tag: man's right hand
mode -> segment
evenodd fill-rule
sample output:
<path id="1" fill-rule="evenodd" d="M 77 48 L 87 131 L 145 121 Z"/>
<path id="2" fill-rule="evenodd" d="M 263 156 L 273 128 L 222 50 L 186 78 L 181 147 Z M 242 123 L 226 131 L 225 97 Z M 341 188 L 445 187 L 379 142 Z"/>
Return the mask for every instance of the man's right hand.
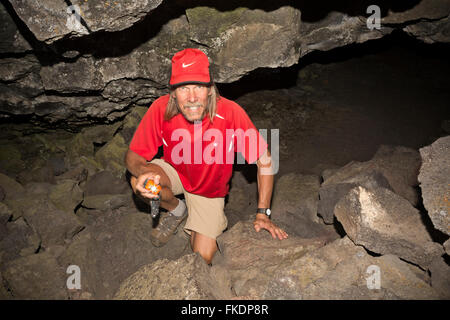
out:
<path id="1" fill-rule="evenodd" d="M 147 179 L 152 179 L 157 186 L 159 184 L 160 176 L 155 173 L 149 172 L 146 173 L 142 174 L 138 177 L 137 178 L 133 176 L 131 178 L 131 185 L 135 194 L 144 198 L 145 199 L 153 199 L 158 197 L 159 196 L 155 195 L 150 191 L 144 188 L 144 184 Z"/>

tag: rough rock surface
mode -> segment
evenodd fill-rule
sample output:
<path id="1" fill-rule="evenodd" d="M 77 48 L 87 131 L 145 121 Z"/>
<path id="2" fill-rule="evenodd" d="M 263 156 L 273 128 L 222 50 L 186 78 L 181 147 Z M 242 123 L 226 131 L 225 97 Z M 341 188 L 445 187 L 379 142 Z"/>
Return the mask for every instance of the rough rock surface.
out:
<path id="1" fill-rule="evenodd" d="M 271 293 L 262 297 L 268 299 L 396 299 L 432 299 L 439 296 L 422 278 L 423 273 L 394 256 L 388 255 L 375 258 L 368 255 L 362 247 L 355 246 L 349 238 L 345 237 L 317 250 L 309 252 L 292 263 L 284 265 L 277 270 L 277 274 L 270 283 Z M 368 268 L 373 265 L 378 266 L 381 274 L 381 281 L 379 289 L 368 286 Z"/>
<path id="2" fill-rule="evenodd" d="M 444 243 L 444 249 L 448 256 L 449 254 L 450 256 L 450 239 L 445 242 Z"/>
<path id="3" fill-rule="evenodd" d="M 443 257 L 437 257 L 430 266 L 431 279 L 431 283 L 434 289 L 439 292 L 441 296 L 447 300 L 450 300 L 450 267 L 445 261 Z"/>
<path id="4" fill-rule="evenodd" d="M 25 191 L 24 187 L 19 183 L 10 177 L 4 174 L 0 173 L 0 186 L 5 194 L 5 198 L 6 200 L 19 198 L 19 197 L 24 196 L 23 195 Z"/>
<path id="5" fill-rule="evenodd" d="M 274 191 L 272 201 L 272 218 L 274 222 L 285 230 L 290 235 L 294 235 L 303 238 L 311 238 L 323 235 L 328 235 L 330 239 L 339 237 L 333 227 L 324 225 L 317 216 L 318 200 L 318 193 L 320 186 L 320 181 L 318 176 L 314 175 L 306 175 L 292 173 L 282 176 L 278 179 L 274 187 Z"/>
<path id="6" fill-rule="evenodd" d="M 210 293 L 200 286 L 200 280 L 198 278 L 203 277 L 209 272 L 208 267 L 202 258 L 197 254 L 191 254 L 182 257 L 174 261 L 163 259 L 157 261 L 152 264 L 143 267 L 123 282 L 114 297 L 116 299 L 136 299 L 140 300 L 183 299 L 189 300 L 200 299 L 214 299 Z"/>
<path id="7" fill-rule="evenodd" d="M 181 230 L 163 248 L 156 248 L 151 244 L 149 236 L 152 226 L 152 220 L 150 215 L 128 208 L 123 208 L 115 210 L 99 213 L 95 220 L 77 235 L 64 252 L 57 258 L 59 263 L 65 267 L 73 264 L 79 266 L 82 274 L 81 282 L 82 292 L 94 299 L 110 299 L 118 288 L 120 283 L 144 265 L 148 264 L 157 259 L 175 259 L 179 257 L 189 249 L 189 242 Z"/>
<path id="8" fill-rule="evenodd" d="M 0 237 L 0 269 L 4 269 L 5 264 L 8 262 L 18 258 L 33 254 L 38 251 L 41 244 L 40 236 L 26 223 L 22 217 L 17 220 L 5 223 L 2 227 L 4 227 Z"/>
<path id="9" fill-rule="evenodd" d="M 31 205 L 26 207 L 23 212 L 23 216 L 27 223 L 33 227 L 39 235 L 42 241 L 42 246 L 46 247 L 57 244 L 64 244 L 66 240 L 72 239 L 74 235 L 81 231 L 84 227 L 82 223 L 74 213 L 64 211 L 59 209 L 45 198 L 44 198 L 34 200 Z"/>
<path id="10" fill-rule="evenodd" d="M 429 146 L 420 149 L 420 153 L 422 157 L 422 164 L 418 178 L 420 182 L 420 187 L 422 191 L 422 196 L 424 205 L 427 210 L 435 228 L 450 236 L 450 146 L 450 135 L 437 140 Z"/>
<path id="11" fill-rule="evenodd" d="M 429 280 L 425 272 L 414 266 L 407 263 L 392 255 L 386 255 L 379 257 L 372 257 L 361 247 L 356 245 L 346 237 L 325 245 L 322 239 L 302 239 L 294 237 L 280 242 L 270 239 L 268 235 L 256 234 L 252 229 L 251 223 L 238 222 L 229 232 L 217 238 L 222 252 L 216 256 L 211 267 L 206 266 L 199 256 L 193 254 L 184 256 L 175 261 L 159 260 L 142 268 L 123 282 L 115 295 L 116 299 L 273 299 L 437 299 L 443 297 L 428 284 Z M 379 274 L 379 282 L 372 280 Z M 374 269 L 380 273 L 373 275 Z"/>
<path id="12" fill-rule="evenodd" d="M 322 246 L 325 242 L 325 238 L 307 239 L 292 238 L 282 241 L 273 240 L 269 235 L 262 232 L 258 234 L 254 231 L 251 223 L 238 222 L 233 228 L 219 237 L 218 242 L 224 257 L 216 256 L 211 268 L 206 265 L 202 258 L 193 254 L 182 257 L 175 261 L 160 260 L 143 268 L 123 282 L 115 297 L 121 299 L 229 299 L 240 295 L 239 288 L 249 286 L 245 282 L 253 276 L 268 267 L 275 267 L 280 260 L 291 260 L 303 254 L 307 251 Z M 229 271 L 246 265 L 245 270 L 237 270 L 233 276 Z"/>
<path id="13" fill-rule="evenodd" d="M 378 187 L 382 187 L 390 189 L 391 187 L 386 179 L 378 170 L 369 169 L 358 173 L 358 172 L 346 179 L 341 180 L 339 183 L 323 183 L 319 193 L 320 201 L 318 207 L 318 213 L 323 219 L 325 223 L 330 224 L 334 223 L 334 209 L 339 200 L 346 195 L 353 188 L 359 186 L 363 186 L 366 188 L 370 189 Z M 358 163 L 352 163 L 353 169 L 356 169 Z"/>
<path id="14" fill-rule="evenodd" d="M 371 189 L 377 187 L 381 187 L 390 189 L 407 200 L 413 205 L 417 205 L 418 200 L 418 196 L 414 187 L 418 185 L 417 176 L 421 162 L 419 153 L 413 149 L 401 146 L 393 146 L 381 145 L 371 160 L 364 162 L 360 162 L 352 161 L 343 167 L 337 170 L 322 183 L 319 193 L 320 198 L 318 211 L 326 223 L 333 223 L 333 210 L 336 203 L 352 188 L 358 185 Z"/>
<path id="15" fill-rule="evenodd" d="M 81 36 L 98 31 L 119 31 L 131 26 L 160 4 L 163 0 L 146 0 L 137 2 L 129 0 L 122 1 L 119 3 L 114 1 L 97 4 L 95 2 L 81 1 L 76 1 L 71 6 L 62 0 L 46 0 L 37 2 L 21 0 L 11 0 L 10 2 L 19 16 L 33 33 L 38 40 L 50 43 L 60 39 L 65 36 Z M 30 20 L 29 17 L 35 17 Z"/>
<path id="16" fill-rule="evenodd" d="M 32 48 L 22 35 L 13 19 L 6 9 L 2 1 L 0 4 L 0 21 L 2 21 L 2 25 L 0 27 L 0 37 L 2 40 L 0 43 L 0 53 L 19 53 L 31 50 Z"/>
<path id="17" fill-rule="evenodd" d="M 335 205 L 335 216 L 343 226 L 349 238 L 357 244 L 362 245 L 370 251 L 381 254 L 392 254 L 423 267 L 427 269 L 435 257 L 442 255 L 443 251 L 441 245 L 433 241 L 422 221 L 420 213 L 417 209 L 413 208 L 409 202 L 387 189 L 382 188 L 368 189 L 361 187 L 355 187 Z"/>
<path id="18" fill-rule="evenodd" d="M 14 300 L 15 299 L 67 299 L 66 284 L 66 270 L 60 267 L 55 258 L 48 253 L 43 252 L 38 254 L 29 255 L 12 261 L 6 264 L 5 270 L 2 273 L 3 278 L 7 285 Z"/>

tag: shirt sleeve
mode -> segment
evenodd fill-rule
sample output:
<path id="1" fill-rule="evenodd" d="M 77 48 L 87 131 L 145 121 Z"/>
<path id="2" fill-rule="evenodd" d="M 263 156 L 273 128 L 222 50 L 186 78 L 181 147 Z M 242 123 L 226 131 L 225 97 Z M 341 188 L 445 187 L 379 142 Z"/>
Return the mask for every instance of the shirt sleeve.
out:
<path id="1" fill-rule="evenodd" d="M 255 126 L 243 108 L 237 104 L 235 104 L 233 121 L 234 119 L 235 139 L 236 152 L 240 152 L 245 159 L 249 164 L 255 163 L 264 153 L 267 150 L 268 146 L 266 141 Z"/>
<path id="2" fill-rule="evenodd" d="M 163 118 L 161 100 L 156 100 L 149 108 L 139 124 L 131 141 L 129 148 L 136 153 L 143 157 L 148 161 L 152 160 L 158 151 L 158 149 L 162 144 L 162 124 Z"/>

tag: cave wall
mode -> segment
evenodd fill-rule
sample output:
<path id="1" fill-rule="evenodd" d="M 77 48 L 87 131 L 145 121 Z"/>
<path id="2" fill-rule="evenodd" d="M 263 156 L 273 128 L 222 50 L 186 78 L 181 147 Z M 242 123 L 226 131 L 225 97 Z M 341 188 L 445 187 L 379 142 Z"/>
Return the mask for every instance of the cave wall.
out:
<path id="1" fill-rule="evenodd" d="M 0 4 L 0 117 L 6 120 L 24 116 L 37 121 L 75 127 L 96 122 L 112 122 L 124 116 L 135 106 L 147 106 L 160 95 L 166 93 L 170 67 L 170 60 L 175 52 L 188 47 L 200 48 L 211 57 L 214 78 L 217 83 L 231 83 L 258 68 L 275 68 L 292 66 L 310 52 L 317 50 L 325 51 L 350 44 L 380 38 L 398 29 L 427 43 L 450 42 L 450 2 L 446 0 L 378 1 L 381 12 L 381 29 L 367 27 L 369 1 L 330 1 L 313 4 L 309 1 L 241 1 L 174 1 L 148 0 L 144 1 L 50 0 L 33 1 L 9 0 Z"/>

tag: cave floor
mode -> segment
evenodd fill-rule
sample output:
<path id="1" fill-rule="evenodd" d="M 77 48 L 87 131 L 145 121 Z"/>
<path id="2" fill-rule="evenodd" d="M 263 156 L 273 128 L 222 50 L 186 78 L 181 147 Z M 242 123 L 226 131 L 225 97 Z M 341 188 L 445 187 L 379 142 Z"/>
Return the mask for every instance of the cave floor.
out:
<path id="1" fill-rule="evenodd" d="M 241 96 L 237 100 L 246 110 L 258 128 L 279 129 L 280 153 L 280 161 L 278 177 L 285 173 L 294 172 L 319 174 L 326 168 L 340 167 L 351 161 L 366 161 L 372 158 L 379 146 L 383 144 L 404 146 L 417 149 L 430 144 L 438 138 L 448 134 L 441 127 L 443 120 L 450 119 L 450 83 L 447 78 L 450 71 L 450 63 L 440 55 L 419 51 L 415 52 L 409 48 L 401 46 L 393 46 L 379 52 L 363 55 L 346 60 L 323 63 L 311 63 L 300 69 L 296 85 L 285 89 L 254 91 Z"/>

